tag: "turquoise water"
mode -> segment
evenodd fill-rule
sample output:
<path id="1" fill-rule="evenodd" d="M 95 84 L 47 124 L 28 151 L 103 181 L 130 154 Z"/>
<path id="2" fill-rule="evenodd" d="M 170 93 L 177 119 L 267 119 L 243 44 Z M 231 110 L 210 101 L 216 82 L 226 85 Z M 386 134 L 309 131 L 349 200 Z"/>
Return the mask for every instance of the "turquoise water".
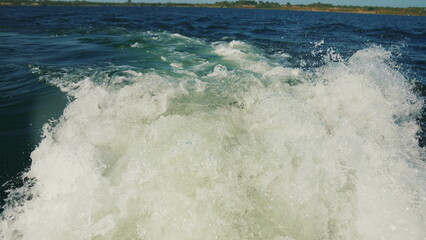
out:
<path id="1" fill-rule="evenodd" d="M 425 17 L 415 17 L 227 9 L 163 8 L 1 8 L 0 44 L 1 102 L 1 159 L 4 202 L 0 225 L 0 239 L 271 239 L 275 240 L 330 239 L 425 239 L 424 223 L 426 216 L 426 176 L 422 145 L 423 85 L 425 78 Z"/>

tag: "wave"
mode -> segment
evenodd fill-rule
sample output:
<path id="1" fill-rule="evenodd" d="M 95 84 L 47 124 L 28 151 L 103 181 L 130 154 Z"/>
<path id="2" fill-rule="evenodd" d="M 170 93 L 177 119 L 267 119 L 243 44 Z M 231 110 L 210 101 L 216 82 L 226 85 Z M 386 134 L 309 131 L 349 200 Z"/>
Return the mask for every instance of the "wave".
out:
<path id="1" fill-rule="evenodd" d="M 177 34 L 147 32 L 145 36 L 146 41 L 154 36 L 160 41 L 157 51 L 149 50 L 168 68 L 154 69 L 117 68 L 113 71 L 103 68 L 85 70 L 68 69 L 58 73 L 43 72 L 41 79 L 57 86 L 69 96 L 70 100 L 59 120 L 44 125 L 43 139 L 31 155 L 33 165 L 24 176 L 28 180 L 26 186 L 12 191 L 0 221 L 0 236 L 4 239 L 270 239 L 278 240 L 305 239 L 425 239 L 424 220 L 426 216 L 426 172 L 416 134 L 419 130 L 416 120 L 423 106 L 422 100 L 412 91 L 413 85 L 392 66 L 391 52 L 375 45 L 359 51 L 346 60 L 332 61 L 311 71 L 284 66 L 252 45 L 239 41 L 209 43 Z M 173 51 L 163 49 L 167 41 L 174 46 Z"/>

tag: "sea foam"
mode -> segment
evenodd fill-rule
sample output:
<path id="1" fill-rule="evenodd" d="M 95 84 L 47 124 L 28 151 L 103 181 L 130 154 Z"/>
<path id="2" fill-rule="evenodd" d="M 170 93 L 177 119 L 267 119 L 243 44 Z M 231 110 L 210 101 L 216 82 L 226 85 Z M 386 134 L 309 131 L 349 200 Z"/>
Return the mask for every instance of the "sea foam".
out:
<path id="1" fill-rule="evenodd" d="M 68 94 L 71 100 L 58 121 L 45 125 L 43 139 L 31 155 L 32 165 L 25 177 L 32 180 L 24 187 L 14 191 L 0 222 L 0 237 L 4 239 L 263 239 L 279 240 L 328 239 L 425 239 L 426 201 L 426 173 L 416 135 L 419 130 L 415 120 L 422 107 L 422 100 L 415 95 L 408 80 L 390 65 L 392 53 L 375 46 L 358 51 L 346 61 L 331 62 L 312 71 L 280 66 L 254 47 L 241 41 L 200 44 L 216 58 L 182 63 L 177 76 L 174 68 L 169 72 L 126 70 L 120 77 L 114 76 L 101 83 L 88 76 L 72 82 L 68 76 L 51 82 Z M 176 61 L 163 52 L 158 55 L 164 61 Z M 177 35 L 170 35 L 180 41 L 193 41 Z"/>

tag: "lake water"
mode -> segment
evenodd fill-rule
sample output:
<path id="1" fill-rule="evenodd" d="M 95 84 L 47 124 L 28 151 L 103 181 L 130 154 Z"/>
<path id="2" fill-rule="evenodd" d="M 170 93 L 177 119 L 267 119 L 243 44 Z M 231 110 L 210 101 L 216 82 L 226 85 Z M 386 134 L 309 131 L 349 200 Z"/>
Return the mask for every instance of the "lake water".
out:
<path id="1" fill-rule="evenodd" d="M 1 198 L 0 239 L 269 239 L 273 240 L 334 239 L 407 239 L 420 240 L 426 238 L 426 174 L 424 156 L 423 112 L 426 78 L 426 17 L 371 15 L 238 9 L 117 7 L 0 7 L 0 170 Z"/>

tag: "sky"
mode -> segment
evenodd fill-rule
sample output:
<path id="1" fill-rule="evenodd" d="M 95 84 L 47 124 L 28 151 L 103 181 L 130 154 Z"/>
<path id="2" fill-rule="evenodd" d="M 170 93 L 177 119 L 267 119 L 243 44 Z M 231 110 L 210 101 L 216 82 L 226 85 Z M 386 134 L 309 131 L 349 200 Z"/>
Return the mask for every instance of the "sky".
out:
<path id="1" fill-rule="evenodd" d="M 329 3 L 335 5 L 344 5 L 367 6 L 375 6 L 398 7 L 426 7 L 426 0 L 262 0 L 267 1 L 277 2 L 281 4 L 286 4 L 288 1 L 292 4 L 307 4 L 319 2 L 324 3 Z M 132 2 L 165 2 L 188 3 L 213 3 L 219 1 L 225 1 L 223 0 L 132 0 Z M 103 0 L 104 2 L 108 1 L 115 2 L 122 2 L 119 0 Z M 230 1 L 237 1 L 235 0 L 227 0 Z"/>

